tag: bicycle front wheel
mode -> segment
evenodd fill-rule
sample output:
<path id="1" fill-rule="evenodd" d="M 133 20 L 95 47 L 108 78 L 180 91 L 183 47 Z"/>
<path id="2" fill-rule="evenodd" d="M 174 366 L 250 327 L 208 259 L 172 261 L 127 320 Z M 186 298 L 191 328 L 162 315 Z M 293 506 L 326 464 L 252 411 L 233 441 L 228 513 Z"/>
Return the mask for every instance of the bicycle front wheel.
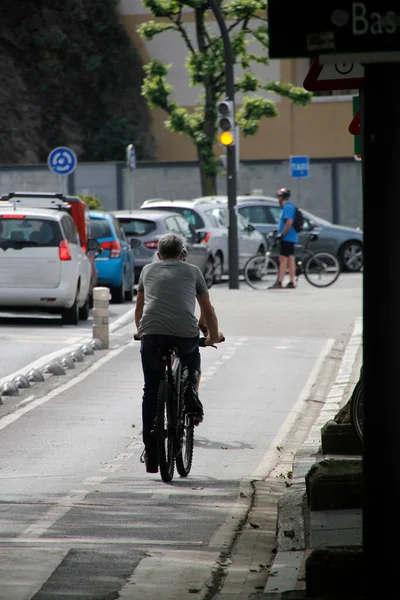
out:
<path id="1" fill-rule="evenodd" d="M 276 282 L 278 277 L 278 265 L 276 261 L 269 256 L 261 255 L 251 257 L 246 264 L 244 270 L 244 276 L 247 284 L 254 289 L 259 290 L 265 290 Z"/>
<path id="2" fill-rule="evenodd" d="M 176 467 L 178 472 L 181 477 L 187 477 L 191 469 L 193 457 L 194 435 L 194 431 L 193 418 L 186 414 L 184 414 L 180 433 L 180 441 L 179 439 L 180 446 L 176 455 Z"/>
<path id="3" fill-rule="evenodd" d="M 175 393 L 168 381 L 164 380 L 160 383 L 158 394 L 157 403 L 156 430 L 157 446 L 159 467 L 162 480 L 165 482 L 169 482 L 173 479 L 174 471 L 175 435 L 175 426 L 176 420 L 174 407 L 176 400 Z"/>
<path id="4" fill-rule="evenodd" d="M 336 256 L 328 252 L 321 251 L 314 254 L 306 261 L 304 267 L 304 274 L 307 281 L 312 285 L 318 287 L 327 287 L 333 284 L 338 278 L 340 274 L 340 264 Z"/>

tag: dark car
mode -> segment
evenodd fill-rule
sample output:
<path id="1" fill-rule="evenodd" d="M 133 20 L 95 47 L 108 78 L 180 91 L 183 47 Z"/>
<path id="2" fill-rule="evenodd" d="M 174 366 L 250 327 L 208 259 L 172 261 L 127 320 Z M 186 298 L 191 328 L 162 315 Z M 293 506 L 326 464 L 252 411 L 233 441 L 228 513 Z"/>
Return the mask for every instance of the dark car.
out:
<path id="1" fill-rule="evenodd" d="M 158 246 L 158 242 L 161 236 L 167 233 L 177 233 L 185 239 L 186 248 L 188 253 L 187 262 L 194 264 L 199 267 L 205 278 L 208 288 L 213 284 L 214 263 L 210 250 L 201 242 L 202 238 L 188 223 L 181 214 L 170 212 L 138 209 L 132 210 L 114 211 L 113 214 L 121 225 L 128 240 L 135 239 L 140 240 L 140 245 L 135 248 L 135 278 L 138 282 L 141 270 L 145 265 L 154 261 Z"/>

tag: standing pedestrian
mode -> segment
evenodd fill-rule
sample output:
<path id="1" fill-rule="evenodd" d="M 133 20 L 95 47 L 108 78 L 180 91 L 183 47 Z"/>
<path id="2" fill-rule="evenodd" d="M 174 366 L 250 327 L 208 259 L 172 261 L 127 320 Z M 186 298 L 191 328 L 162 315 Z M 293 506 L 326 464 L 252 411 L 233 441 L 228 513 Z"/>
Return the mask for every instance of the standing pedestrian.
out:
<path id="1" fill-rule="evenodd" d="M 291 289 L 295 288 L 295 276 L 296 272 L 295 257 L 295 244 L 298 243 L 298 234 L 293 226 L 295 217 L 296 209 L 290 199 L 291 193 L 289 189 L 285 188 L 280 188 L 277 193 L 277 197 L 282 210 L 281 211 L 278 229 L 278 234 L 276 238 L 280 243 L 279 266 L 278 276 L 277 281 L 268 289 L 281 289 L 283 280 L 288 268 L 290 280 L 285 287 Z"/>

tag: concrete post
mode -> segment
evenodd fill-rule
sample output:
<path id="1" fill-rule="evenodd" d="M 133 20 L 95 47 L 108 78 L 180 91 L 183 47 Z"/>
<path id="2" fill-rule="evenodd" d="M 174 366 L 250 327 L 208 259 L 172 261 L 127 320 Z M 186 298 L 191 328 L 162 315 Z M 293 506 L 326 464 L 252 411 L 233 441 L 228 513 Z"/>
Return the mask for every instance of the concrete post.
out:
<path id="1" fill-rule="evenodd" d="M 92 335 L 93 339 L 98 339 L 103 343 L 105 348 L 109 348 L 109 303 L 111 296 L 109 288 L 105 287 L 96 287 L 93 291 L 93 308 L 92 312 L 93 316 L 93 320 Z"/>

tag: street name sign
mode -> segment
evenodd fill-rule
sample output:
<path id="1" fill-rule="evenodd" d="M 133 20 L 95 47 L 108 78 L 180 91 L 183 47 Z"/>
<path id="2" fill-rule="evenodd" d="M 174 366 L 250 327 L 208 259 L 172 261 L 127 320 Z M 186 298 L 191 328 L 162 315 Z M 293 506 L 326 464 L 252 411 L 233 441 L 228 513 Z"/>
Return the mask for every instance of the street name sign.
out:
<path id="1" fill-rule="evenodd" d="M 321 57 L 328 55 L 350 56 L 356 54 L 364 55 L 363 63 L 375 61 L 379 55 L 384 63 L 394 57 L 400 61 L 400 4 L 398 0 L 365 0 L 361 1 L 343 0 L 325 0 L 321 2 L 293 2 L 293 0 L 269 0 L 268 5 L 269 33 L 269 58 L 290 58 Z"/>
<path id="2" fill-rule="evenodd" d="M 361 64 L 353 63 L 345 63 L 329 64 L 325 65 L 321 64 L 317 57 L 312 63 L 309 71 L 303 82 L 303 87 L 307 90 L 313 92 L 321 91 L 340 90 L 359 89 L 363 87 L 364 83 L 364 68 Z"/>

